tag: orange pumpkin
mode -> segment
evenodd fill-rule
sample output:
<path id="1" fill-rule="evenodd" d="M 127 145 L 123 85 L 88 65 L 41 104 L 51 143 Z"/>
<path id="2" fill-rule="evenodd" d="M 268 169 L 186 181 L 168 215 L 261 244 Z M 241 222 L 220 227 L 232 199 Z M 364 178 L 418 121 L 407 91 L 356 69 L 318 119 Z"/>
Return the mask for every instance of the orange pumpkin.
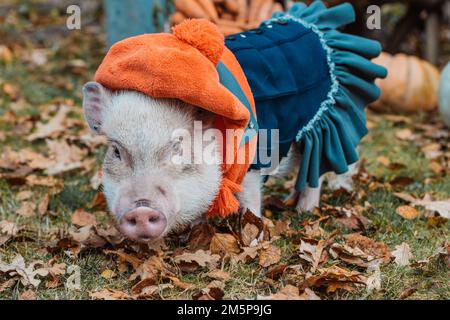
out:
<path id="1" fill-rule="evenodd" d="M 374 59 L 374 62 L 388 68 L 388 75 L 386 79 L 379 79 L 377 82 L 381 89 L 381 96 L 379 100 L 370 106 L 377 111 L 396 111 L 405 112 L 428 111 L 436 109 L 438 104 L 438 97 L 440 73 L 436 67 L 426 61 L 414 56 L 402 54 L 392 55 L 383 52 L 378 58 Z"/>

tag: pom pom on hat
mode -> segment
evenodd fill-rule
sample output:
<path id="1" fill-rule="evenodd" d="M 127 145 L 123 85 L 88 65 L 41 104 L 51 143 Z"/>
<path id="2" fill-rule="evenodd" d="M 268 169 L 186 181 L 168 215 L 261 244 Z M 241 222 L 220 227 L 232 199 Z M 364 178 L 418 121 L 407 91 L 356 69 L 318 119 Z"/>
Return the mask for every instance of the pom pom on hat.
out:
<path id="1" fill-rule="evenodd" d="M 224 37 L 216 25 L 205 19 L 187 19 L 172 28 L 173 35 L 180 40 L 196 48 L 215 65 L 219 62 L 224 50 Z"/>

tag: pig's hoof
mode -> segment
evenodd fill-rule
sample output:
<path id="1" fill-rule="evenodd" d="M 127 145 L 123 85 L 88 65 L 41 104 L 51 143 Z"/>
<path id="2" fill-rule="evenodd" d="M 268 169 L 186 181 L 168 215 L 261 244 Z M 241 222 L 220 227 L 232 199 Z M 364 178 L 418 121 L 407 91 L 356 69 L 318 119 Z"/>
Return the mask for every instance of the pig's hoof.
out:
<path id="1" fill-rule="evenodd" d="M 317 194 L 310 195 L 308 196 L 304 196 L 300 195 L 296 206 L 296 210 L 299 214 L 305 211 L 311 211 L 314 209 L 319 207 L 320 201 L 320 192 Z"/>
<path id="2" fill-rule="evenodd" d="M 333 191 L 340 190 L 338 189 L 343 189 L 349 192 L 353 191 L 354 188 L 352 179 L 337 176 L 334 180 L 328 181 L 328 188 Z"/>
<path id="3" fill-rule="evenodd" d="M 264 238 L 264 231 L 261 231 L 260 235 L 255 239 L 251 241 L 251 244 L 250 242 L 249 247 L 254 247 L 258 246 L 258 244 L 262 242 Z"/>
<path id="4" fill-rule="evenodd" d="M 284 205 L 288 207 L 294 207 L 296 204 L 298 200 L 299 194 L 300 193 L 294 190 L 283 200 Z"/>

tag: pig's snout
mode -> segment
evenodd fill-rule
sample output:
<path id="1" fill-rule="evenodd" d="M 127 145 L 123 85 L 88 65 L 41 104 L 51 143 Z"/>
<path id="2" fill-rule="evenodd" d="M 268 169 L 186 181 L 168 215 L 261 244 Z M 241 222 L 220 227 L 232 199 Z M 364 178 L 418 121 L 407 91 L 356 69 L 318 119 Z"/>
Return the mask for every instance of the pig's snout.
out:
<path id="1" fill-rule="evenodd" d="M 167 225 L 167 220 L 164 214 L 158 211 L 152 209 L 146 206 L 140 206 L 124 214 L 124 215 L 120 221 L 119 228 L 124 235 L 131 239 L 142 242 L 149 242 L 161 236 L 165 230 Z"/>

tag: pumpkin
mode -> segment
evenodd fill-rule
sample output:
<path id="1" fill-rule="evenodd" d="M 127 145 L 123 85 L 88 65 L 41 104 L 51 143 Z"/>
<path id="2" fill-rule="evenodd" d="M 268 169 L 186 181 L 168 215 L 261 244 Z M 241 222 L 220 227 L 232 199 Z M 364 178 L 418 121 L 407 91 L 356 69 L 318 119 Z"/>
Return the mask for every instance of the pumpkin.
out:
<path id="1" fill-rule="evenodd" d="M 440 112 L 445 124 L 450 127 L 450 63 L 448 63 L 446 67 L 443 69 L 440 83 L 439 100 L 439 108 Z"/>
<path id="2" fill-rule="evenodd" d="M 372 109 L 379 111 L 414 112 L 436 110 L 438 103 L 438 91 L 440 74 L 437 68 L 426 61 L 415 56 L 403 54 L 391 55 L 387 53 L 383 52 L 378 58 L 374 59 L 374 62 L 387 68 L 388 74 L 387 79 L 378 79 L 377 82 L 381 90 L 381 96 L 379 100 L 371 105 Z"/>

